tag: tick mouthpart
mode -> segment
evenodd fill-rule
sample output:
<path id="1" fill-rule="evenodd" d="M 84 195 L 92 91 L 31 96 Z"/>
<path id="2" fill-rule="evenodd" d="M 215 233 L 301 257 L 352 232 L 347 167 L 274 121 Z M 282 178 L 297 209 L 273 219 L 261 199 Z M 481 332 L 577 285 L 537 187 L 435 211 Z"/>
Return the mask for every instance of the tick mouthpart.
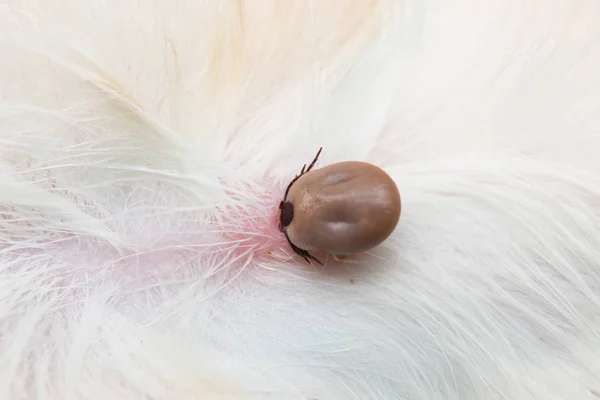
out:
<path id="1" fill-rule="evenodd" d="M 293 204 L 289 202 L 285 202 L 282 209 L 281 208 L 280 220 L 280 224 L 284 227 L 286 227 L 291 224 L 294 217 L 294 209 Z"/>

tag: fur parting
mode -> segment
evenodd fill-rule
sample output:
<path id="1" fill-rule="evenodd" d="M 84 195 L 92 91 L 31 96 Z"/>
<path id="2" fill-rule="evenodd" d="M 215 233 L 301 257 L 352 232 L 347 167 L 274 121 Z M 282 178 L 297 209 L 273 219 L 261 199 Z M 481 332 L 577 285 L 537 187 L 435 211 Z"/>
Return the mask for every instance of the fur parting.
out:
<path id="1" fill-rule="evenodd" d="M 0 3 L 0 349 L 0 400 L 301 399 L 305 400 L 388 399 L 435 400 L 598 400 L 600 395 L 600 4 L 594 0 L 420 0 L 227 1 L 155 0 L 5 0 Z M 399 185 L 403 207 L 400 223 L 391 237 L 372 251 L 341 261 L 325 255 L 325 267 L 309 265 L 294 255 L 277 228 L 277 207 L 286 185 L 323 146 L 317 167 L 344 160 L 365 160 L 383 167 Z"/>

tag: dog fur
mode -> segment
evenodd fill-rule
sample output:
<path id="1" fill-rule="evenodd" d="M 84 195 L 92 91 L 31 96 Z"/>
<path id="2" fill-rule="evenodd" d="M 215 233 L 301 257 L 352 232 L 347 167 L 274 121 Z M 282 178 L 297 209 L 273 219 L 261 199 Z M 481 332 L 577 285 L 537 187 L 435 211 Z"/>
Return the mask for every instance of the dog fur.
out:
<path id="1" fill-rule="evenodd" d="M 595 0 L 361 0 L 283 1 L 101 0 L 3 0 L 0 9 L 0 400 L 113 400 L 229 399 L 598 400 L 600 394 L 600 4 Z M 384 168 L 397 182 L 404 203 L 400 223 L 391 237 L 374 250 L 339 262 L 326 254 L 326 267 L 308 264 L 293 254 L 276 226 L 277 207 L 286 186 L 322 145 L 324 149 L 317 167 L 344 160 L 364 160 Z"/>

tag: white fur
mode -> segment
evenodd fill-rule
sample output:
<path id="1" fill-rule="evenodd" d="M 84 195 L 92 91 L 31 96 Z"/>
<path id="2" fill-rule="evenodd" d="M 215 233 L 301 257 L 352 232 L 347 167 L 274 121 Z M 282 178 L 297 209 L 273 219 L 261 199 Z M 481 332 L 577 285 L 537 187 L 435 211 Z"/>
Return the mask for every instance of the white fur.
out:
<path id="1" fill-rule="evenodd" d="M 592 400 L 600 396 L 600 4 L 595 0 L 394 0 L 255 1 L 127 0 L 4 0 L 0 10 L 0 399 L 130 399 L 421 399 L 492 400 L 499 399 Z M 402 193 L 403 211 L 397 230 L 382 246 L 351 262 L 314 269 L 293 257 L 270 220 L 287 183 L 322 145 L 321 165 L 342 160 L 365 160 L 382 166 L 395 178 Z"/>

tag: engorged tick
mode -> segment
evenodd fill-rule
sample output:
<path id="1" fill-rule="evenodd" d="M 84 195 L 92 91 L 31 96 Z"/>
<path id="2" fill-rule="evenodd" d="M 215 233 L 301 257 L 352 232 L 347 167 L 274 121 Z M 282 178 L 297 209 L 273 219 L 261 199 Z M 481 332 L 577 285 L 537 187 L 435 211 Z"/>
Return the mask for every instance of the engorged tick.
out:
<path id="1" fill-rule="evenodd" d="M 322 265 L 321 261 L 311 255 L 308 251 L 324 251 L 337 255 L 347 255 L 366 251 L 378 245 L 390 236 L 399 221 L 401 212 L 401 201 L 398 189 L 391 177 L 377 166 L 364 162 L 352 161 L 336 163 L 311 172 L 321 153 L 321 147 L 308 169 L 305 164 L 300 173 L 289 184 L 279 205 L 280 215 L 278 226 L 293 250 L 307 261 L 313 260 Z"/>

